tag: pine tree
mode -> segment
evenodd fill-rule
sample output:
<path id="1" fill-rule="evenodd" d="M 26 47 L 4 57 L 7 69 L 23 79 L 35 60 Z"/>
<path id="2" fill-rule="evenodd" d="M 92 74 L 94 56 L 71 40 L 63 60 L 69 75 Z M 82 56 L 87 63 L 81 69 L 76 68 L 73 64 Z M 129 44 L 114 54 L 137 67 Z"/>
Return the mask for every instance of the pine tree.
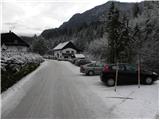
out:
<path id="1" fill-rule="evenodd" d="M 140 15 L 140 9 L 138 5 L 138 3 L 135 3 L 133 7 L 133 17 L 137 17 L 138 15 L 139 13 Z"/>
<path id="2" fill-rule="evenodd" d="M 131 40 L 130 34 L 130 28 L 128 26 L 128 21 L 129 21 L 126 15 L 124 14 L 122 18 L 120 18 L 118 8 L 117 10 L 112 2 L 111 7 L 108 16 L 107 30 L 108 34 L 108 62 L 113 63 L 118 62 L 116 61 L 123 62 L 130 62 L 132 58 Z"/>
<path id="3" fill-rule="evenodd" d="M 109 57 L 107 58 L 108 62 L 113 63 L 115 63 L 117 61 L 118 45 L 119 33 L 119 29 L 121 24 L 119 20 L 119 12 L 115 7 L 113 2 L 112 2 L 108 15 L 107 29 L 108 37 L 108 52 L 107 52 Z"/>

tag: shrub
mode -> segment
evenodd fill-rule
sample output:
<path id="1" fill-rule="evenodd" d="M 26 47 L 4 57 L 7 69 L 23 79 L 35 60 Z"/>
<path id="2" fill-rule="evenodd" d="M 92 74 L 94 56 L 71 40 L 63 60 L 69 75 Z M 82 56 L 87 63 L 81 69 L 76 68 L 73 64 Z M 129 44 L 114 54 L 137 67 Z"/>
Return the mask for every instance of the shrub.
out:
<path id="1" fill-rule="evenodd" d="M 41 56 L 37 54 L 25 53 L 6 53 L 2 52 L 1 61 L 1 92 L 2 92 L 6 90 L 21 79 L 21 78 L 25 76 L 37 68 L 40 64 L 40 63 L 44 61 L 44 60 Z"/>

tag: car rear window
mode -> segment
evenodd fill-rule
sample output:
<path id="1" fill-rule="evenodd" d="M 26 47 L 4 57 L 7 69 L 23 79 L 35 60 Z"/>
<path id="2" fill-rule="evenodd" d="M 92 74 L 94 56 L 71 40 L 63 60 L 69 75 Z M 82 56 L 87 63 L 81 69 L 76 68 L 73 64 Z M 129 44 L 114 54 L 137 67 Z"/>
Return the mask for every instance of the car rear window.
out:
<path id="1" fill-rule="evenodd" d="M 97 62 L 96 67 L 104 67 L 104 65 L 100 63 L 98 63 Z"/>
<path id="2" fill-rule="evenodd" d="M 83 60 L 86 62 L 91 62 L 88 60 Z"/>
<path id="3" fill-rule="evenodd" d="M 115 65 L 113 65 L 111 66 L 112 70 L 116 70 L 118 66 L 118 70 L 124 71 L 125 69 L 123 65 L 117 65 L 119 66 Z"/>
<path id="4" fill-rule="evenodd" d="M 86 65 L 89 67 L 94 67 L 96 65 L 93 63 Z"/>
<path id="5" fill-rule="evenodd" d="M 137 67 L 134 65 L 125 65 L 127 71 L 137 71 Z"/>

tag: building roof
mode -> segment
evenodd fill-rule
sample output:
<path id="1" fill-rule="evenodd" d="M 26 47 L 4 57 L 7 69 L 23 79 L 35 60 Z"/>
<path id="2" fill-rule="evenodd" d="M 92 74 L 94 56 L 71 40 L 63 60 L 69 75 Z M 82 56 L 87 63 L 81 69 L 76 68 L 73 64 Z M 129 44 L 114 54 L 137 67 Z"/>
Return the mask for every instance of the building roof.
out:
<path id="1" fill-rule="evenodd" d="M 76 48 L 74 44 L 70 41 L 66 41 L 68 42 L 64 42 L 59 44 L 53 49 L 54 51 L 61 50 L 67 48 L 72 48 L 78 51 L 80 50 Z"/>
<path id="2" fill-rule="evenodd" d="M 69 42 L 69 41 L 65 42 L 64 42 L 57 45 L 54 49 L 55 50 L 59 50 L 64 48 Z"/>
<path id="3" fill-rule="evenodd" d="M 82 54 L 75 54 L 75 57 L 78 58 L 84 58 L 86 57 Z"/>
<path id="4" fill-rule="evenodd" d="M 8 32 L 10 33 L 1 33 L 1 45 L 6 44 L 4 45 L 11 46 L 24 46 L 29 47 L 29 44 L 28 44 L 24 41 L 18 36 L 14 33 L 12 32 Z"/>

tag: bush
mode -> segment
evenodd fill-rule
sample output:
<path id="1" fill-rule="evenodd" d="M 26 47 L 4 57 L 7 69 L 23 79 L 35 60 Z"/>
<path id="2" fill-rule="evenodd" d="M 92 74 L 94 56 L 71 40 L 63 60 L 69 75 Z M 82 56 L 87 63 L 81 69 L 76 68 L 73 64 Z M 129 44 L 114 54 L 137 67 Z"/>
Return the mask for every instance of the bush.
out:
<path id="1" fill-rule="evenodd" d="M 24 66 L 19 70 L 21 71 L 15 71 L 10 68 L 10 67 L 6 70 L 8 71 L 1 71 L 1 92 L 5 91 L 6 90 L 21 79 L 22 78 L 28 74 L 29 73 L 36 69 L 39 65 L 40 64 L 29 64 Z"/>
<path id="2" fill-rule="evenodd" d="M 36 69 L 44 60 L 41 56 L 37 54 L 19 53 L 6 53 L 2 52 L 1 61 L 1 92 L 2 92 L 6 90 L 21 79 L 21 78 L 25 76 Z"/>

